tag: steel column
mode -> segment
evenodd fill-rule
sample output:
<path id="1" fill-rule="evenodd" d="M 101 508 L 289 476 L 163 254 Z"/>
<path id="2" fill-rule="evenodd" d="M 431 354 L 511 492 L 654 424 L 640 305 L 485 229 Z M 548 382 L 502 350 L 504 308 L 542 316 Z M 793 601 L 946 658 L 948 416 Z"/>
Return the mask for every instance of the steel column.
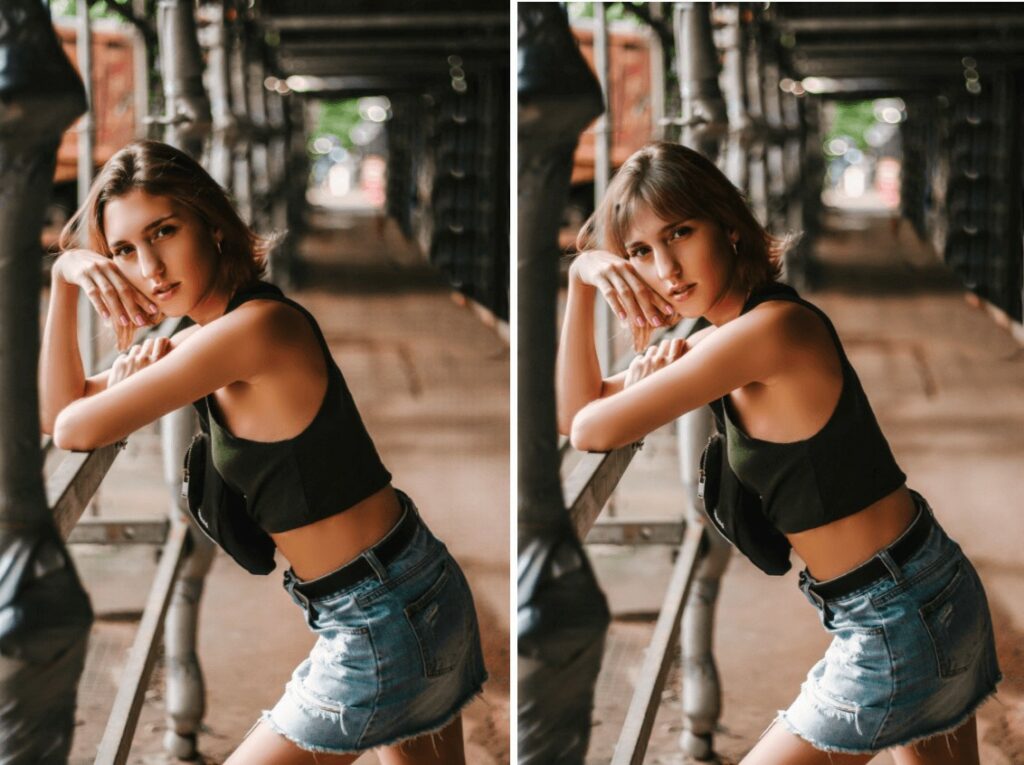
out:
<path id="1" fill-rule="evenodd" d="M 164 737 L 164 750 L 179 759 L 196 759 L 196 738 L 204 712 L 205 702 L 202 675 L 195 648 L 199 598 L 215 551 L 212 542 L 192 524 L 190 528 L 190 553 L 178 571 L 164 625 L 164 636 L 167 690 L 166 697 L 167 731 Z M 159 0 L 158 25 L 161 70 L 165 97 L 164 140 L 196 158 L 200 158 L 212 124 L 210 106 L 202 82 L 203 63 L 197 36 L 196 20 L 191 0 Z M 171 524 L 183 524 L 180 488 L 182 458 L 191 438 L 198 428 L 196 414 L 190 406 L 163 416 L 160 422 L 165 481 L 168 486 Z"/>
<path id="2" fill-rule="evenodd" d="M 681 3 L 676 6 L 674 25 L 682 101 L 682 141 L 715 162 L 720 158 L 722 140 L 727 134 L 737 143 L 734 151 L 742 152 L 746 125 L 745 112 L 738 101 L 741 90 L 737 75 L 742 58 L 736 49 L 741 38 L 736 24 L 728 59 L 727 81 L 731 84 L 732 113 L 738 124 L 728 125 L 726 105 L 719 90 L 717 53 L 712 32 L 709 5 L 702 3 Z M 692 586 L 687 593 L 681 621 L 680 646 L 682 661 L 681 695 L 684 730 L 680 737 L 680 747 L 687 756 L 707 760 L 713 756 L 712 735 L 720 713 L 720 685 L 711 649 L 714 609 L 721 576 L 730 556 L 730 547 L 718 535 L 708 532 L 709 550 L 699 563 Z M 712 429 L 710 409 L 703 407 L 677 419 L 677 442 L 688 524 L 704 524 L 696 493 L 699 456 Z"/>
<path id="3" fill-rule="evenodd" d="M 45 6 L 37 0 L 8 0 L 0 5 L 0 433 L 0 649 L 0 760 L 7 765 L 56 765 L 66 763 L 73 733 L 77 687 L 84 663 L 92 610 L 48 509 L 42 476 L 37 369 L 39 353 L 40 233 L 51 190 L 59 136 L 86 107 L 82 84 L 61 49 Z"/>

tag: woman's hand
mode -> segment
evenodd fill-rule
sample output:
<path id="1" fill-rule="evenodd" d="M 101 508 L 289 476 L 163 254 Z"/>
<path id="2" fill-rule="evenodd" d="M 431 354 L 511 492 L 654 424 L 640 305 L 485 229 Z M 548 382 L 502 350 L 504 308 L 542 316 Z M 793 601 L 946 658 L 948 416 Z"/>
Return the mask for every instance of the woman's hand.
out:
<path id="1" fill-rule="evenodd" d="M 687 348 L 687 342 L 685 338 L 665 339 L 658 344 L 650 346 L 643 354 L 637 356 L 629 365 L 623 385 L 626 388 L 676 360 L 684 354 Z"/>
<path id="2" fill-rule="evenodd" d="M 154 363 L 168 353 L 173 348 L 169 337 L 157 337 L 155 338 L 147 338 L 143 343 L 134 345 L 115 359 L 106 382 L 108 388 L 144 368 Z"/>
<path id="3" fill-rule="evenodd" d="M 626 259 L 609 252 L 598 250 L 592 250 L 578 254 L 570 268 L 570 278 L 598 290 L 619 318 L 633 328 L 659 327 L 668 324 L 675 313 L 671 304 L 659 295 L 640 277 Z"/>
<path id="4" fill-rule="evenodd" d="M 129 283 L 112 259 L 87 249 L 76 249 L 63 252 L 54 264 L 54 275 L 69 284 L 77 286 L 85 293 L 98 313 L 109 323 L 118 324 L 122 327 L 143 326 L 153 323 L 153 319 L 159 312 L 157 306 L 146 296 Z"/>

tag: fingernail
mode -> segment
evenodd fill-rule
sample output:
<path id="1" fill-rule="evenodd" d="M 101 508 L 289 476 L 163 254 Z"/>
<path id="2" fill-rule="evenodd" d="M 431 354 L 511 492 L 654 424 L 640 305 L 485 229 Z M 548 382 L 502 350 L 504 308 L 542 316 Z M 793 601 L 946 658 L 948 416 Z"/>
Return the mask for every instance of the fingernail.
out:
<path id="1" fill-rule="evenodd" d="M 662 325 L 662 321 L 659 317 L 655 316 L 650 319 L 652 324 L 656 327 L 660 327 Z"/>
<path id="2" fill-rule="evenodd" d="M 636 325 L 639 326 L 643 326 L 645 322 L 644 317 L 640 316 L 637 316 L 635 320 Z"/>
<path id="3" fill-rule="evenodd" d="M 667 316 L 672 316 L 674 312 L 674 309 L 670 306 L 666 306 L 662 308 L 662 310 L 666 315 Z"/>
<path id="4" fill-rule="evenodd" d="M 618 315 L 621 321 L 625 321 L 627 318 L 627 316 L 625 312 L 619 312 Z"/>
<path id="5" fill-rule="evenodd" d="M 118 318 L 122 326 L 127 326 L 129 323 L 127 316 L 122 315 Z"/>
<path id="6" fill-rule="evenodd" d="M 141 314 L 137 314 L 135 317 L 135 323 L 139 326 L 144 326 L 145 324 L 145 320 Z"/>
<path id="7" fill-rule="evenodd" d="M 148 307 L 149 312 L 154 314 L 158 312 L 158 307 L 154 304 L 150 304 Z"/>

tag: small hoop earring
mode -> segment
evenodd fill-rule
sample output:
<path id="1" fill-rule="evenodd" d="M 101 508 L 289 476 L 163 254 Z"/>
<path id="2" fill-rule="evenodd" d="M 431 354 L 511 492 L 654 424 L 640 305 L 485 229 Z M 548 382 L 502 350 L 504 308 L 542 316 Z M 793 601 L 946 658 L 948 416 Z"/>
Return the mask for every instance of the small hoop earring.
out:
<path id="1" fill-rule="evenodd" d="M 734 255 L 738 255 L 738 241 L 731 241 L 732 248 L 734 252 Z"/>
<path id="2" fill-rule="evenodd" d="M 218 239 L 214 241 L 216 241 L 216 245 L 217 249 L 219 255 L 222 255 L 222 240 Z"/>

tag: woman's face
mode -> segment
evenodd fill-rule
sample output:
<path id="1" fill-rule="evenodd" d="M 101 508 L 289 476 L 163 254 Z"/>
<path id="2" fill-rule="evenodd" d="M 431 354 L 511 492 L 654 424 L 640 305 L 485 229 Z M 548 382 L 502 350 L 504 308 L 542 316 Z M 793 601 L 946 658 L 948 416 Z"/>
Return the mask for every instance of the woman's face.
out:
<path id="1" fill-rule="evenodd" d="M 729 290 L 735 257 L 732 240 L 720 224 L 704 219 L 664 220 L 646 206 L 641 206 L 624 236 L 626 256 L 639 275 L 660 295 L 672 304 L 678 314 L 686 318 L 706 316 L 713 321 L 712 314 Z"/>
<path id="2" fill-rule="evenodd" d="M 217 240 L 213 232 L 188 208 L 167 197 L 152 195 L 137 189 L 107 202 L 103 216 L 104 232 L 115 263 L 131 284 L 155 303 L 163 314 L 170 316 L 186 316 L 209 295 L 217 274 Z"/>

